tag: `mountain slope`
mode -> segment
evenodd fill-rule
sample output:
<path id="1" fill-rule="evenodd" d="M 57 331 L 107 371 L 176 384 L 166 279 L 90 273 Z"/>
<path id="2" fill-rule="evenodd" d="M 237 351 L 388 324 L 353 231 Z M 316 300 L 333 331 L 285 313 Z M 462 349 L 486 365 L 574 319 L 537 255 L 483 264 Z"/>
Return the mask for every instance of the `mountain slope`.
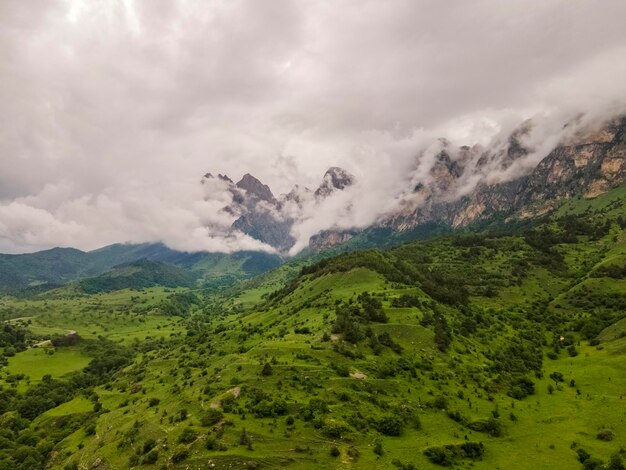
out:
<path id="1" fill-rule="evenodd" d="M 217 253 L 188 253 L 175 251 L 161 244 L 116 244 L 89 252 L 65 248 L 58 248 L 35 253 L 19 255 L 10 255 L 0 254 L 0 293 L 15 292 L 30 287 L 39 289 L 52 288 L 79 279 L 100 275 L 120 264 L 129 263 L 143 259 L 174 265 L 189 270 L 199 277 L 203 277 L 207 283 L 230 283 L 237 279 L 241 279 L 253 276 L 278 266 L 282 261 L 278 256 L 260 252 L 240 252 L 231 254 Z"/>
<path id="2" fill-rule="evenodd" d="M 170 265 L 145 259 L 140 260 L 116 266 L 114 269 L 96 277 L 84 279 L 78 282 L 79 289 L 88 294 L 93 294 L 124 289 L 143 289 L 156 286 L 171 287 L 194 287 L 196 278 L 186 270 Z"/>
<path id="3" fill-rule="evenodd" d="M 606 462 L 626 444 L 625 418 L 619 411 L 626 384 L 626 338 L 622 335 L 626 305 L 626 205 L 616 192 L 590 200 L 572 199 L 549 220 L 518 233 L 453 235 L 403 245 L 389 250 L 370 250 L 348 253 L 303 267 L 295 279 L 267 273 L 252 289 L 261 301 L 255 305 L 242 302 L 248 293 L 173 293 L 159 303 L 150 300 L 157 292 L 139 292 L 140 303 L 120 304 L 121 294 L 115 294 L 118 313 L 96 313 L 106 332 L 108 317 L 146 323 L 169 303 L 176 303 L 187 333 L 156 341 L 148 333 L 145 342 L 136 345 L 132 361 L 104 372 L 85 398 L 80 380 L 67 393 L 71 402 L 45 411 L 13 429 L 7 442 L 9 459 L 27 455 L 19 442 L 53 441 L 54 452 L 44 455 L 33 447 L 49 467 L 142 468 L 395 468 L 562 469 L 588 468 L 597 459 Z M 52 318 L 71 328 L 65 299 L 51 300 L 31 325 L 52 327 Z M 45 389 L 4 402 L 32 417 L 32 403 Z M 81 309 L 105 308 L 100 297 L 78 299 Z M 39 301 L 12 301 L 17 313 Z M 10 378 L 25 388 L 24 380 Z M 64 380 L 53 379 L 49 388 Z"/>

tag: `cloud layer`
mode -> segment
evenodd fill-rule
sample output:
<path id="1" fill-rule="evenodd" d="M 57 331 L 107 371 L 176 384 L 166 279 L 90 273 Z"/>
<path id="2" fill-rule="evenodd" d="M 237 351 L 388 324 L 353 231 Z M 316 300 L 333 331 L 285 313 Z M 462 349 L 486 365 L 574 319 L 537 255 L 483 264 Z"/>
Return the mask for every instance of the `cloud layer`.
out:
<path id="1" fill-rule="evenodd" d="M 626 97 L 626 4 L 621 0 L 598 2 L 556 0 L 495 2 L 357 1 L 336 2 L 155 0 L 148 2 L 117 0 L 106 2 L 81 0 L 28 2 L 9 0 L 0 3 L 0 100 L 0 252 L 29 251 L 59 245 L 91 249 L 114 242 L 162 241 L 180 250 L 230 251 L 240 249 L 270 249 L 243 235 L 228 235 L 225 230 L 230 222 L 219 210 L 222 196 L 207 194 L 198 179 L 207 171 L 228 173 L 234 179 L 249 171 L 279 192 L 287 192 L 294 183 L 315 187 L 326 168 L 338 164 L 356 175 L 359 183 L 347 193 L 330 199 L 323 211 L 314 212 L 293 229 L 300 243 L 322 227 L 367 224 L 398 200 L 400 190 L 420 166 L 418 159 L 441 135 L 456 144 L 486 144 L 533 116 L 546 128 L 537 158 L 553 144 L 562 124 L 582 111 L 601 117 L 621 110 Z"/>

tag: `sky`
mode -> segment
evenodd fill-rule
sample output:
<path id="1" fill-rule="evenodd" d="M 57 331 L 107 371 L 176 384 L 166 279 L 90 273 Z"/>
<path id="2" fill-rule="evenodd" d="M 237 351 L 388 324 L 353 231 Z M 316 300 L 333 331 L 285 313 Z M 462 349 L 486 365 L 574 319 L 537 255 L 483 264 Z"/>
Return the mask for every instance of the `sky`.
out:
<path id="1" fill-rule="evenodd" d="M 581 113 L 602 118 L 623 111 L 626 98 L 626 1 L 551 0 L 444 2 L 435 0 L 341 1 L 91 0 L 2 0 L 0 10 L 0 252 L 19 254 L 62 245 L 91 250 L 114 242 L 163 242 L 175 249 L 190 251 L 234 251 L 244 249 L 271 249 L 242 234 L 227 232 L 230 221 L 220 210 L 228 201 L 223 194 L 210 194 L 199 182 L 205 172 L 225 173 L 235 180 L 250 172 L 279 193 L 289 191 L 294 184 L 316 188 L 328 166 L 341 166 L 356 176 L 358 184 L 319 214 L 304 217 L 293 229 L 301 247 L 314 232 L 338 225 L 366 226 L 394 205 L 399 189 L 411 181 L 433 142 L 442 136 L 457 144 L 488 144 L 530 118 L 541 124 L 539 153 L 556 146 L 561 125 Z M 355 208 L 347 217 L 346 205 Z"/>

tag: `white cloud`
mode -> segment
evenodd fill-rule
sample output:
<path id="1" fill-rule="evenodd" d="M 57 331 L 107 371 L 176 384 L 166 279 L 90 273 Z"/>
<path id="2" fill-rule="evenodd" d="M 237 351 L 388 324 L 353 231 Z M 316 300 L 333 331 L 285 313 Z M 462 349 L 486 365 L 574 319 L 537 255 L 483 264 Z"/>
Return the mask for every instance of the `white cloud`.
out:
<path id="1" fill-rule="evenodd" d="M 24 2 L 0 2 L 0 82 L 0 120 L 0 251 L 26 251 L 63 244 L 87 249 L 118 241 L 162 241 L 177 249 L 229 250 L 258 248 L 258 243 L 244 236 L 225 236 L 226 219 L 216 202 L 207 201 L 197 180 L 207 171 L 227 173 L 235 178 L 249 171 L 280 193 L 289 191 L 294 182 L 314 188 L 328 166 L 343 166 L 359 178 L 356 188 L 325 203 L 327 207 L 303 216 L 299 242 L 320 228 L 367 224 L 389 208 L 420 175 L 413 172 L 417 156 L 441 135 L 454 143 L 487 144 L 530 116 L 541 115 L 543 130 L 535 134 L 537 153 L 519 166 L 532 165 L 557 139 L 562 121 L 581 112 L 600 117 L 621 107 L 626 97 L 626 3 L 620 0 L 569 2 L 564 0 L 448 2 L 421 0 L 327 2 L 158 0 L 148 2 L 87 0 Z"/>

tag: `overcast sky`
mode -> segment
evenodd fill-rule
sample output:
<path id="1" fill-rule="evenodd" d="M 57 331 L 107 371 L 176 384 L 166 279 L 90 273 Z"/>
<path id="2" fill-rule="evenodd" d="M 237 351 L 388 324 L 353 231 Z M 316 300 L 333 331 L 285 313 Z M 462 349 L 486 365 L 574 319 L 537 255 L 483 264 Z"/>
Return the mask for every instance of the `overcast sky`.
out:
<path id="1" fill-rule="evenodd" d="M 328 166 L 342 166 L 359 177 L 365 192 L 383 178 L 390 189 L 412 163 L 423 142 L 441 134 L 461 143 L 487 142 L 494 134 L 535 115 L 564 117 L 581 112 L 610 113 L 626 99 L 626 0 L 446 1 L 435 0 L 342 1 L 42 0 L 1 0 L 0 9 L 0 252 L 25 252 L 59 245 L 90 249 L 114 242 L 162 241 L 179 250 L 229 250 L 259 247 L 247 237 L 227 238 L 206 228 L 219 208 L 218 201 L 207 201 L 198 181 L 206 171 L 226 173 L 236 180 L 249 171 L 281 193 L 295 184 L 316 186 Z"/>

